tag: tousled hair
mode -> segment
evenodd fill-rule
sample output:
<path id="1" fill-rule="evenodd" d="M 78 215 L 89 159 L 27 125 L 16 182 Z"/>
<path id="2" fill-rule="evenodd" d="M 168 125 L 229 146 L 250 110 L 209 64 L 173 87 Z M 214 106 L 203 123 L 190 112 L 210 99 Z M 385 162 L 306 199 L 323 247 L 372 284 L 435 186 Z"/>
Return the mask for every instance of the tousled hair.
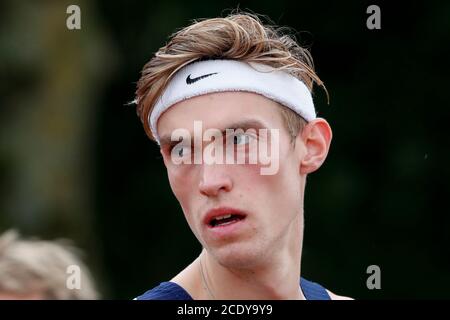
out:
<path id="1" fill-rule="evenodd" d="M 262 23 L 259 17 L 253 14 L 240 12 L 231 14 L 223 18 L 216 18 L 196 20 L 190 25 L 173 34 L 165 46 L 161 47 L 144 67 L 137 85 L 135 101 L 137 105 L 137 113 L 149 138 L 154 140 L 149 124 L 148 118 L 157 100 L 162 94 L 165 88 L 176 72 L 185 66 L 196 61 L 208 59 L 228 59 L 265 64 L 277 69 L 286 71 L 300 80 L 312 91 L 314 83 L 325 88 L 323 83 L 314 71 L 313 60 L 308 50 L 300 46 L 292 36 L 282 33 L 285 29 Z M 281 108 L 282 115 L 291 138 L 295 138 L 306 122 L 303 118 L 289 108 Z"/>

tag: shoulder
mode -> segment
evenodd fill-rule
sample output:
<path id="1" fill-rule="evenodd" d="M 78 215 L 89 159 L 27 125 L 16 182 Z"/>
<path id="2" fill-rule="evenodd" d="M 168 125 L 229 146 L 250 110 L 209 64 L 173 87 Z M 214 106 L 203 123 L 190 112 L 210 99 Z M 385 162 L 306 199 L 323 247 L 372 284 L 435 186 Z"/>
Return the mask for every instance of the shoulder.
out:
<path id="1" fill-rule="evenodd" d="M 307 280 L 302 277 L 301 276 L 301 280 L 300 284 L 306 299 L 309 300 L 353 300 L 352 298 L 338 295 L 325 288 L 325 287 L 315 282 Z"/>
<path id="2" fill-rule="evenodd" d="M 326 290 L 327 292 L 330 297 L 331 300 L 354 300 L 353 298 L 345 296 L 341 296 L 334 293 L 327 289 Z"/>
<path id="3" fill-rule="evenodd" d="M 158 286 L 145 292 L 145 293 L 135 298 L 134 300 L 192 300 L 192 298 L 182 287 L 177 284 L 173 282 L 161 282 Z"/>

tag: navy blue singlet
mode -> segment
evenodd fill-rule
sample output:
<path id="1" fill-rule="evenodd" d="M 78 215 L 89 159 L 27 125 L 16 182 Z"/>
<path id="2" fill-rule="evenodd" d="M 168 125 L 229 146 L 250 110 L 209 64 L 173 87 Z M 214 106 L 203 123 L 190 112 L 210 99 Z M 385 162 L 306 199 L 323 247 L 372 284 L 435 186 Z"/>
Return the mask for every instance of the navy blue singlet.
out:
<path id="1" fill-rule="evenodd" d="M 192 298 L 186 290 L 177 284 L 173 282 L 162 282 L 156 287 L 146 292 L 142 295 L 137 297 L 136 300 L 193 300 Z M 330 300 L 330 296 L 324 287 L 314 282 L 309 281 L 301 277 L 300 286 L 304 295 L 307 300 Z"/>

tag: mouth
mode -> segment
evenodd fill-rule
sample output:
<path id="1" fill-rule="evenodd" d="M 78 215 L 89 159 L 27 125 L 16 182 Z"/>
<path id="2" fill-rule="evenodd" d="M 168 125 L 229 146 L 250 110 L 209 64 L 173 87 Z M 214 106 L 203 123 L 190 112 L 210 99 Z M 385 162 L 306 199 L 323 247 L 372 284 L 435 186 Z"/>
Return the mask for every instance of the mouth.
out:
<path id="1" fill-rule="evenodd" d="M 221 216 L 212 219 L 211 220 L 208 224 L 208 226 L 212 228 L 224 226 L 235 223 L 244 219 L 245 219 L 245 216 L 234 214 L 229 214 Z"/>
<path id="2" fill-rule="evenodd" d="M 217 228 L 224 227 L 229 225 L 234 224 L 243 220 L 246 218 L 246 214 L 238 210 L 229 208 L 220 208 L 214 209 L 209 211 L 204 219 L 204 223 L 210 228 Z"/>

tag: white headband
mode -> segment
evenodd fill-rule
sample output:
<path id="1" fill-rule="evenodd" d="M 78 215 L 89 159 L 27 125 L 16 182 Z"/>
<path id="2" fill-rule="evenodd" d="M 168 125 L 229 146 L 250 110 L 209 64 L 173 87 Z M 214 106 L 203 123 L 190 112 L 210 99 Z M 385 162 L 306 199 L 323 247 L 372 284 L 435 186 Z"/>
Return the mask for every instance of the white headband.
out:
<path id="1" fill-rule="evenodd" d="M 316 118 L 315 110 L 311 94 L 309 90 L 304 83 L 286 72 L 277 70 L 263 64 L 249 63 L 233 60 L 206 60 L 192 63 L 179 70 L 171 80 L 163 93 L 158 99 L 149 117 L 150 128 L 154 137 L 159 145 L 159 137 L 157 133 L 157 121 L 164 112 L 176 103 L 193 97 L 215 92 L 238 91 L 244 91 L 258 93 L 291 109 L 304 118 L 308 122 Z"/>

